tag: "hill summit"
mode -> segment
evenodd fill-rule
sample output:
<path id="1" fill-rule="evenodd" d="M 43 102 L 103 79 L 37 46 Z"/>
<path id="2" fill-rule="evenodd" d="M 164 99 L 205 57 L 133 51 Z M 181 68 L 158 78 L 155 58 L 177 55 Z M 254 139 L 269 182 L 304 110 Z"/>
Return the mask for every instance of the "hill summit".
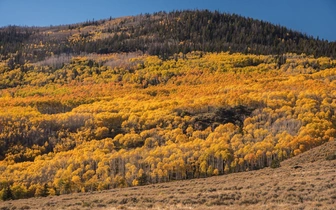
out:
<path id="1" fill-rule="evenodd" d="M 185 10 L 187 11 L 160 12 L 120 18 L 94 21 L 94 20 L 76 24 L 47 27 L 23 27 L 11 26 L 0 29 L 0 44 L 4 47 L 0 48 L 1 59 L 7 59 L 8 53 L 22 52 L 15 57 L 15 63 L 22 63 L 26 60 L 33 61 L 41 60 L 52 55 L 65 53 L 69 54 L 96 53 L 100 54 L 141 51 L 153 55 L 157 55 L 165 59 L 175 54 L 181 53 L 185 54 L 192 51 L 215 52 L 225 51 L 258 54 L 275 54 L 279 55 L 290 52 L 299 54 L 304 53 L 308 55 L 334 57 L 336 56 L 336 43 L 315 39 L 311 36 L 263 21 L 243 17 L 238 15 L 213 12 L 206 10 Z"/>

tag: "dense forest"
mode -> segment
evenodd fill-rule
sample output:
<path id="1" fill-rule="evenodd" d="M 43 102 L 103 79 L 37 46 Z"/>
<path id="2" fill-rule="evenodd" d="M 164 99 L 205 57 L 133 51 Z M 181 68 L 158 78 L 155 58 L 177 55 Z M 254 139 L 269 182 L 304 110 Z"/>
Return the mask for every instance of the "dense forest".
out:
<path id="1" fill-rule="evenodd" d="M 269 167 L 279 167 L 281 161 L 329 141 L 334 141 L 336 134 L 336 65 L 334 44 L 319 40 L 267 23 L 237 16 L 205 11 L 183 11 L 96 21 L 88 21 L 80 24 L 42 28 L 25 28 L 13 26 L 1 29 L 0 96 L 0 198 L 4 200 L 92 191 L 211 176 Z"/>

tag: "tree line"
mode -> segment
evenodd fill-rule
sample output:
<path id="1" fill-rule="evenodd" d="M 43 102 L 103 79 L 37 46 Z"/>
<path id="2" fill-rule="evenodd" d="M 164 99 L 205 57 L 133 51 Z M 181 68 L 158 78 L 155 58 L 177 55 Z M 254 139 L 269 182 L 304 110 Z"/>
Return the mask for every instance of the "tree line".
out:
<path id="1" fill-rule="evenodd" d="M 34 28 L 10 26 L 0 30 L 0 42 L 3 47 L 0 50 L 3 60 L 8 59 L 8 55 L 20 51 L 23 60 L 38 61 L 51 55 L 64 54 L 97 53 L 102 54 L 124 52 L 133 52 L 140 51 L 166 59 L 181 52 L 185 54 L 192 51 L 215 52 L 227 51 L 244 53 L 265 54 L 274 54 L 279 55 L 290 52 L 299 54 L 304 53 L 308 55 L 334 57 L 336 53 L 336 43 L 325 40 L 320 40 L 302 33 L 263 21 L 247 18 L 234 14 L 228 14 L 203 10 L 162 12 L 150 14 L 144 14 L 128 18 L 124 18 L 110 24 L 113 19 L 98 21 L 87 21 L 82 24 L 77 24 L 66 26 L 58 26 L 47 28 Z M 21 63 L 17 57 L 15 62 L 11 61 L 12 65 Z M 79 38 L 75 40 L 71 39 L 76 33 Z M 106 35 L 100 37 L 97 33 Z M 91 31 L 85 29 L 89 26 Z M 98 38 L 93 39 L 94 35 Z"/>

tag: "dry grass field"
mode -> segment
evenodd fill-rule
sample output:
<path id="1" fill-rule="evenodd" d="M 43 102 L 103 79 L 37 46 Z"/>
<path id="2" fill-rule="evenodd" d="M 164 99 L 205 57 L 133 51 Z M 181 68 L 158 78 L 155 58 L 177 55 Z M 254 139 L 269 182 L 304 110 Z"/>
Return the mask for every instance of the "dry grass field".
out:
<path id="1" fill-rule="evenodd" d="M 99 192 L 54 196 L 43 198 L 34 198 L 3 202 L 0 203 L 0 209 L 4 210 L 11 209 L 43 209 L 47 210 L 52 209 L 336 209 L 336 141 L 325 144 L 281 163 L 281 167 L 275 169 L 267 168 L 256 171 L 251 171 L 214 177 L 203 179 L 198 179 L 151 185 L 139 187 L 125 188 Z"/>

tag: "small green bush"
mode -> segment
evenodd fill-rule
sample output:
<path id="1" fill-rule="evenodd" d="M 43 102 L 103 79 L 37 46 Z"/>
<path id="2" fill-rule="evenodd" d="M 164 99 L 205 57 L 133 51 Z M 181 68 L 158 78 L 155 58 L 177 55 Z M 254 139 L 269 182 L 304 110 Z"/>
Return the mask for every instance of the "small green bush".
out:
<path id="1" fill-rule="evenodd" d="M 280 166 L 280 161 L 278 160 L 272 160 L 271 165 L 270 167 L 273 168 L 279 168 Z"/>

